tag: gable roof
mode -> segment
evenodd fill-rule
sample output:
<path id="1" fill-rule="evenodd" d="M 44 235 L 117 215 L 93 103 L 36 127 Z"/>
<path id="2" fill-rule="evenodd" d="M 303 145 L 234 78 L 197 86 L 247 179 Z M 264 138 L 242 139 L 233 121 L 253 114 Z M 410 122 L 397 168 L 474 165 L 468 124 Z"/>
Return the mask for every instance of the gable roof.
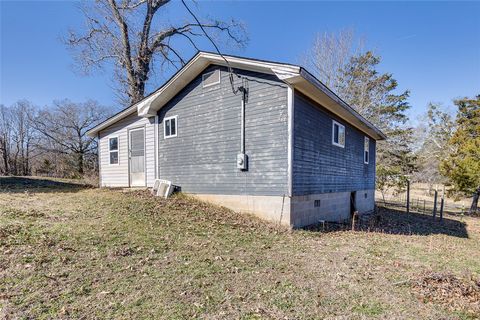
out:
<path id="1" fill-rule="evenodd" d="M 361 131 L 378 140 L 387 139 L 384 134 L 311 74 L 305 68 L 295 65 L 228 55 L 224 56 L 232 68 L 254 71 L 274 75 L 287 84 L 307 96 Z M 94 137 L 100 131 L 123 118 L 135 112 L 142 117 L 148 117 L 155 116 L 160 109 L 207 67 L 212 64 L 226 66 L 226 62 L 219 54 L 208 52 L 200 51 L 163 85 L 158 89 L 140 101 L 125 109 L 88 131 L 89 136 Z"/>

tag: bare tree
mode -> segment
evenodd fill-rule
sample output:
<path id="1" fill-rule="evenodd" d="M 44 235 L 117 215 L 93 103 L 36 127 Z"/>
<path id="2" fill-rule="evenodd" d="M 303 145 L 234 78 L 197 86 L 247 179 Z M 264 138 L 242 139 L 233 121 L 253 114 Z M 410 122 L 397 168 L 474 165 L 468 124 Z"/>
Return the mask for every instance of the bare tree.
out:
<path id="1" fill-rule="evenodd" d="M 227 41 L 233 41 L 235 45 L 243 46 L 247 40 L 244 29 L 242 24 L 234 20 L 227 23 L 217 20 L 206 21 L 200 24 L 188 21 L 171 23 L 163 16 L 159 17 L 170 0 L 99 0 L 85 2 L 81 9 L 86 19 L 86 31 L 82 33 L 70 31 L 66 44 L 76 53 L 77 62 L 86 73 L 109 64 L 114 66 L 114 80 L 118 85 L 118 89 L 121 97 L 126 97 L 125 102 L 132 104 L 142 99 L 145 94 L 145 89 L 152 73 L 152 69 L 168 66 L 177 68 L 185 64 L 185 57 L 178 48 L 185 43 L 198 50 L 196 42 L 202 35 L 200 27 L 210 30 L 217 37 L 224 35 Z"/>
<path id="2" fill-rule="evenodd" d="M 36 133 L 33 129 L 30 121 L 28 115 L 35 112 L 35 107 L 29 102 L 25 100 L 21 100 L 9 107 L 4 106 L 0 106 L 0 151 L 2 156 L 1 173 L 5 175 L 9 174 L 16 175 L 31 175 L 31 165 L 30 161 L 33 150 L 33 143 L 36 137 Z"/>
<path id="3" fill-rule="evenodd" d="M 85 133 L 107 117 L 108 111 L 105 107 L 100 106 L 96 101 L 88 101 L 84 103 L 74 103 L 68 100 L 55 101 L 53 107 L 42 109 L 32 121 L 36 130 L 38 130 L 46 141 L 40 145 L 44 150 L 49 152 L 68 155 L 73 158 L 78 175 L 83 175 L 85 170 L 85 163 L 88 157 L 94 156 L 97 147 L 95 139 L 88 137 Z"/>
<path id="4" fill-rule="evenodd" d="M 417 128 L 417 135 L 419 144 L 417 152 L 418 158 L 418 170 L 415 174 L 415 178 L 419 181 L 427 183 L 429 188 L 429 195 L 432 191 L 434 184 L 447 182 L 446 177 L 441 174 L 439 168 L 440 162 L 446 158 L 451 154 L 456 152 L 456 147 L 449 144 L 449 140 L 453 137 L 456 129 L 456 124 L 453 115 L 444 110 L 441 105 L 434 103 L 429 103 L 427 112 Z"/>
<path id="5" fill-rule="evenodd" d="M 11 114 L 10 109 L 3 105 L 0 105 L 0 150 L 2 158 L 2 162 L 1 171 L 2 175 L 6 175 L 10 173 L 10 168 L 9 163 L 10 165 L 11 135 Z"/>
<path id="6" fill-rule="evenodd" d="M 11 109 L 12 133 L 12 141 L 15 147 L 14 161 L 15 165 L 15 170 L 14 174 L 19 175 L 30 175 L 31 171 L 30 160 L 33 144 L 36 138 L 36 133 L 32 126 L 32 124 L 29 120 L 29 115 L 35 113 L 35 108 L 29 101 L 21 100 L 14 104 Z"/>
<path id="7" fill-rule="evenodd" d="M 355 34 L 353 29 L 342 29 L 337 33 L 329 32 L 319 33 L 316 35 L 311 48 L 307 52 L 302 59 L 304 64 L 328 87 L 338 93 L 341 84 L 343 71 L 345 70 L 352 57 L 360 53 L 363 48 L 363 40 L 355 41 Z"/>

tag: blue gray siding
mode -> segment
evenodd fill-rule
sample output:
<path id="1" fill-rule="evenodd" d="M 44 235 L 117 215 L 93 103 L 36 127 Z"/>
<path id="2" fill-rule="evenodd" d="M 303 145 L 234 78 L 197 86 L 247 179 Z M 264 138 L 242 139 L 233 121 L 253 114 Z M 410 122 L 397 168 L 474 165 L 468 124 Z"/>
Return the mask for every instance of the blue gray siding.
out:
<path id="1" fill-rule="evenodd" d="M 311 100 L 296 92 L 294 98 L 294 117 L 293 162 L 292 166 L 293 174 L 293 195 L 301 195 L 374 189 L 375 183 L 375 140 L 370 137 L 370 160 L 368 165 L 363 162 L 364 140 L 365 134 L 330 113 Z M 344 125 L 346 133 L 345 149 L 332 144 L 332 119 Z"/>
<path id="2" fill-rule="evenodd" d="M 159 111 L 159 178 L 170 180 L 185 192 L 202 194 L 261 195 L 284 195 L 287 190 L 287 87 L 274 76 L 240 70 L 236 71 L 256 81 L 249 81 L 249 95 L 246 107 L 245 151 L 249 158 L 247 171 L 239 171 L 236 167 L 236 157 L 240 150 L 240 122 L 241 94 L 233 95 L 225 67 L 211 66 L 202 73 L 221 68 L 221 83 L 203 89 L 201 75 L 188 84 L 181 92 Z M 178 115 L 177 137 L 164 139 L 163 118 Z"/>

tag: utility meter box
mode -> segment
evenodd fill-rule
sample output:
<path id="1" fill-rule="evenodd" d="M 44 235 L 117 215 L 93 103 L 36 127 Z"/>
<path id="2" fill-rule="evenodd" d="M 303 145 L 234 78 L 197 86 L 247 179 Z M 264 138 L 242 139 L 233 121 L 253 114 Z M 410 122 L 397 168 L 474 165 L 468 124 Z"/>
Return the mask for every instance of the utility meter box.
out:
<path id="1" fill-rule="evenodd" d="M 238 155 L 237 153 L 237 168 L 241 170 L 247 170 L 248 166 L 248 157 L 247 155 L 243 153 L 239 153 Z"/>

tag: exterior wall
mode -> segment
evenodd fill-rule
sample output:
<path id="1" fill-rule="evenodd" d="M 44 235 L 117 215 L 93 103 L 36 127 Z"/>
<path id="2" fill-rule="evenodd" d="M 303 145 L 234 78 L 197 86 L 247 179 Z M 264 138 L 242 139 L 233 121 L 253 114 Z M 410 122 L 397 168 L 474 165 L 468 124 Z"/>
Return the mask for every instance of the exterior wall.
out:
<path id="1" fill-rule="evenodd" d="M 295 92 L 294 99 L 294 119 L 292 179 L 292 225 L 298 227 L 316 223 L 320 220 L 338 221 L 350 218 L 350 200 L 351 192 L 357 192 L 355 198 L 357 210 L 361 213 L 373 210 L 374 204 L 373 192 L 375 187 L 375 140 L 370 137 L 369 164 L 364 164 L 364 140 L 365 134 L 324 109 L 320 106 L 301 94 Z M 332 119 L 345 126 L 345 147 L 341 148 L 332 144 Z M 314 207 L 314 200 L 320 200 L 320 207 Z M 363 196 L 367 193 L 367 199 Z"/>
<path id="2" fill-rule="evenodd" d="M 145 118 L 139 117 L 134 113 L 103 130 L 99 134 L 99 149 L 100 181 L 100 186 L 107 187 L 129 187 L 129 181 L 128 146 L 128 130 L 141 127 L 145 127 L 145 159 L 146 185 L 149 187 L 153 186 L 155 175 L 155 158 L 154 117 L 150 118 Z M 112 136 L 118 136 L 119 152 L 119 163 L 114 165 L 109 165 L 109 159 L 108 138 Z"/>
<path id="3" fill-rule="evenodd" d="M 249 94 L 245 109 L 245 151 L 248 156 L 248 171 L 240 171 L 236 166 L 236 158 L 240 150 L 241 120 L 240 116 L 241 106 L 241 93 L 233 94 L 226 69 L 218 66 L 210 66 L 202 74 L 217 68 L 221 70 L 221 80 L 219 84 L 203 88 L 201 75 L 188 84 L 181 92 L 159 111 L 159 145 L 159 178 L 170 180 L 184 192 L 198 194 L 246 195 L 269 196 L 283 196 L 287 191 L 287 86 L 274 76 L 240 70 L 235 71 L 252 79 L 248 83 Z M 164 139 L 163 118 L 178 115 L 177 137 Z M 236 86 L 241 84 L 236 78 Z"/>

